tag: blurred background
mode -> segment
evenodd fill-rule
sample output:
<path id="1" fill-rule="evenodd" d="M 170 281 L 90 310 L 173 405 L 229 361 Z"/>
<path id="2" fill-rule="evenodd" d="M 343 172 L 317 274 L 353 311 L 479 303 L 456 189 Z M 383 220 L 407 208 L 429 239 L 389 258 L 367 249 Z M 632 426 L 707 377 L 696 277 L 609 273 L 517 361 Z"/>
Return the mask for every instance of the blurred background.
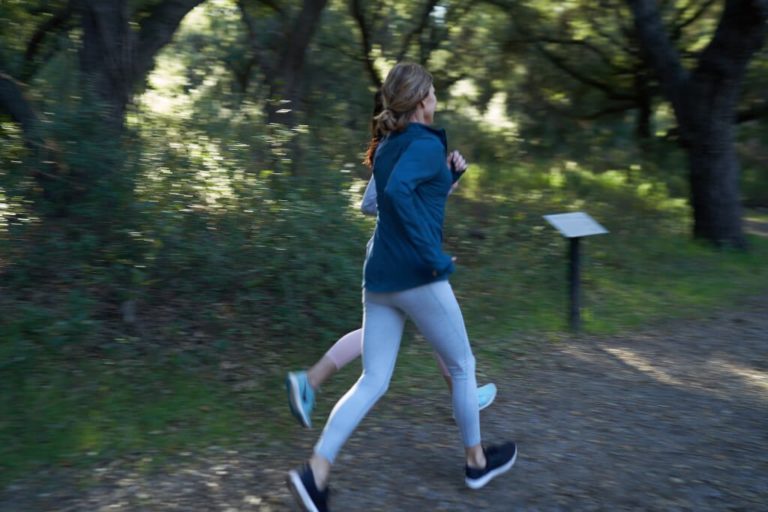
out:
<path id="1" fill-rule="evenodd" d="M 624 332 L 667 319 L 698 318 L 712 309 L 768 290 L 768 50 L 764 42 L 766 12 L 758 3 L 702 0 L 635 1 L 329 0 L 1 0 L 0 13 L 0 484 L 42 466 L 84 464 L 137 451 L 163 455 L 199 445 L 233 442 L 253 428 L 279 438 L 288 419 L 281 385 L 285 371 L 308 365 L 361 320 L 360 287 L 364 246 L 376 223 L 356 209 L 370 173 L 361 163 L 368 142 L 373 96 L 391 66 L 403 58 L 423 64 L 433 73 L 439 103 L 435 124 L 448 130 L 450 149 L 460 149 L 471 165 L 449 202 L 445 248 L 459 259 L 453 283 L 485 368 L 502 368 L 511 351 L 522 354 L 561 340 L 567 329 L 566 244 L 541 215 L 585 210 L 611 232 L 584 243 L 584 330 L 590 334 Z M 394 392 L 437 375 L 424 344 L 406 342 Z M 359 370 L 351 369 L 334 389 L 343 390 Z"/>

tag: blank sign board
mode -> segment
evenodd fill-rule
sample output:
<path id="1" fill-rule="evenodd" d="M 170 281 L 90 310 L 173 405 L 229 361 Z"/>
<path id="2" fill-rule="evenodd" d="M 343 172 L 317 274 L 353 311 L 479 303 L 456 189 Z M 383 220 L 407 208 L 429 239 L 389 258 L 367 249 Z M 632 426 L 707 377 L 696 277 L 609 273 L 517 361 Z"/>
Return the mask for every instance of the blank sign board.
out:
<path id="1" fill-rule="evenodd" d="M 566 238 L 577 238 L 581 237 L 609 233 L 606 229 L 587 214 L 583 212 L 546 215 L 543 217 Z"/>

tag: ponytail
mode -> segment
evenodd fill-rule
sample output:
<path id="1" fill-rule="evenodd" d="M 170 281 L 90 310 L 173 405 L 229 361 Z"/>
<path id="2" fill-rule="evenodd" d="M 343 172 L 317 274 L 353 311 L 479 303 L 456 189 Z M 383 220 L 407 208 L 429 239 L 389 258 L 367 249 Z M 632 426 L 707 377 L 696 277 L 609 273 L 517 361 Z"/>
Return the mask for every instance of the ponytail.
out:
<path id="1" fill-rule="evenodd" d="M 385 108 L 375 119 L 377 124 L 377 131 L 383 134 L 387 134 L 391 132 L 401 131 L 407 127 L 409 120 L 415 109 L 402 113 L 396 112 L 389 108 Z"/>
<path id="2" fill-rule="evenodd" d="M 377 132 L 383 136 L 390 133 L 404 130 L 408 125 L 412 116 L 417 109 L 420 103 L 429 94 L 433 81 L 431 74 L 418 64 L 402 62 L 393 67 L 386 77 L 381 89 L 384 110 L 379 114 L 375 116 Z"/>

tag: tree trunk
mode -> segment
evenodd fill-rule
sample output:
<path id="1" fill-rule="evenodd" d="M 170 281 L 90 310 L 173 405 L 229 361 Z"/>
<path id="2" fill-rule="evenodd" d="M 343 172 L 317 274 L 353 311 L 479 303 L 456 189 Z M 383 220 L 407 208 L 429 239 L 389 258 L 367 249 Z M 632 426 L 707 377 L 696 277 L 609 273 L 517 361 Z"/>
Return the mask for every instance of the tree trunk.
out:
<path id="1" fill-rule="evenodd" d="M 693 208 L 694 226 L 694 237 L 707 240 L 719 245 L 744 248 L 746 244 L 742 229 L 742 214 L 739 184 L 740 168 L 734 145 L 734 132 L 732 124 L 726 122 L 728 114 L 721 114 L 721 118 L 712 122 L 718 126 L 702 127 L 704 132 L 693 140 L 687 149 L 689 162 L 691 203 Z"/>
<path id="2" fill-rule="evenodd" d="M 653 95 L 650 89 L 647 73 L 643 70 L 637 70 L 635 80 L 635 91 L 638 108 L 635 129 L 635 135 L 640 145 L 643 146 L 650 140 L 652 133 L 651 123 L 652 115 L 652 103 Z"/>
<path id="3" fill-rule="evenodd" d="M 275 69 L 275 75 L 270 81 L 270 99 L 267 114 L 268 122 L 291 126 L 295 124 L 296 112 L 301 109 L 301 88 L 307 49 L 316 30 L 319 25 L 320 19 L 328 0 L 304 0 L 302 9 L 284 40 L 284 49 Z"/>
<path id="4" fill-rule="evenodd" d="M 297 114 L 303 110 L 302 99 L 306 54 L 312 38 L 320 23 L 321 15 L 329 0 L 304 0 L 302 8 L 283 38 L 283 49 L 273 69 L 272 77 L 268 75 L 269 95 L 266 105 L 267 124 L 292 128 L 296 126 L 299 118 Z M 287 147 L 290 154 L 290 173 L 295 176 L 301 174 L 303 155 L 303 149 L 299 140 L 294 136 L 288 143 Z"/>
<path id="5" fill-rule="evenodd" d="M 130 19 L 127 0 L 85 0 L 82 5 L 83 44 L 80 55 L 81 71 L 86 98 L 97 101 L 104 109 L 102 113 L 106 126 L 114 136 L 121 132 L 128 103 L 133 79 L 133 38 L 129 23 Z"/>
<path id="6" fill-rule="evenodd" d="M 688 154 L 690 179 L 690 190 L 694 221 L 694 237 L 714 242 L 718 246 L 746 247 L 746 241 L 742 230 L 740 186 L 740 168 L 735 145 L 736 126 L 734 119 L 743 71 L 735 70 L 727 74 L 712 69 L 705 61 L 692 76 L 687 88 L 686 111 L 685 148 Z"/>
<path id="7" fill-rule="evenodd" d="M 674 108 L 684 147 L 688 154 L 691 194 L 694 222 L 694 236 L 721 245 L 744 248 L 746 243 L 742 228 L 739 183 L 739 165 L 735 147 L 735 122 L 740 89 L 749 61 L 764 43 L 768 15 L 768 0 L 728 0 L 713 38 L 700 56 L 693 73 L 684 69 L 679 56 L 666 33 L 654 0 L 627 0 L 632 11 L 638 36 L 648 59 L 658 76 L 665 95 Z"/>
<path id="8" fill-rule="evenodd" d="M 694 236 L 721 245 L 744 248 L 746 243 L 742 228 L 742 214 L 740 190 L 740 167 L 735 147 L 736 131 L 736 115 L 741 87 L 750 58 L 763 45 L 768 17 L 768 2 L 755 0 L 732 0 L 727 3 L 713 40 L 703 52 L 686 85 L 683 117 L 685 140 L 690 166 L 691 200 L 694 212 Z"/>
<path id="9" fill-rule="evenodd" d="M 110 128 L 120 133 L 123 126 L 126 110 L 136 86 L 144 80 L 152 70 L 157 53 L 170 42 L 184 16 L 205 0 L 165 0 L 157 5 L 140 23 L 140 29 L 136 35 L 131 28 L 131 14 L 128 0 L 82 0 L 83 45 L 80 53 L 81 69 L 85 82 L 86 90 L 105 107 L 105 119 Z"/>
<path id="10" fill-rule="evenodd" d="M 372 44 L 371 27 L 366 18 L 362 0 L 350 0 L 350 13 L 357 23 L 360 34 L 360 38 L 362 57 L 366 71 L 375 90 L 379 90 L 382 85 L 382 79 L 378 71 L 375 66 L 373 56 L 371 55 L 373 43 Z"/>
<path id="11" fill-rule="evenodd" d="M 70 0 L 62 9 L 38 28 L 27 47 L 25 58 L 28 64 L 22 73 L 28 75 L 34 70 L 31 65 L 43 41 L 53 31 L 69 29 L 69 22 L 76 14 L 82 29 L 79 57 L 83 99 L 89 106 L 96 105 L 100 114 L 94 118 L 89 107 L 80 114 L 80 121 L 87 116 L 90 129 L 77 131 L 78 139 L 89 139 L 84 147 L 89 149 L 107 144 L 115 145 L 97 153 L 81 158 L 77 165 L 67 166 L 66 151 L 59 151 L 54 141 L 45 139 L 44 123 L 39 118 L 32 102 L 25 97 L 22 84 L 2 72 L 4 68 L 0 62 L 0 110 L 8 113 L 21 128 L 26 145 L 39 163 L 33 171 L 46 202 L 45 216 L 66 216 L 79 209 L 79 202 L 94 192 L 109 200 L 109 190 L 125 186 L 130 190 L 130 179 L 120 173 L 121 162 L 118 150 L 127 108 L 137 84 L 144 80 L 152 69 L 156 54 L 170 41 L 186 14 L 205 0 L 165 0 L 155 4 L 153 8 L 132 20 L 129 0 Z M 104 213 L 119 212 L 119 208 L 112 204 Z M 139 25 L 139 30 L 134 32 L 133 25 Z"/>

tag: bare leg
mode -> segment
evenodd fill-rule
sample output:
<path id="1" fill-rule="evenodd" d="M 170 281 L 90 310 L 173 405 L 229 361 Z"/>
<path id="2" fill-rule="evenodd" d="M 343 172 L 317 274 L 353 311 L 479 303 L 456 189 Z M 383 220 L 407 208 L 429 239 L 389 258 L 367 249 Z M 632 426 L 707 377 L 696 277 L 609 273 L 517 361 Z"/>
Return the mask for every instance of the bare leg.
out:
<path id="1" fill-rule="evenodd" d="M 317 489 L 322 490 L 326 488 L 330 474 L 331 464 L 327 459 L 320 455 L 314 453 L 310 459 L 309 464 L 312 470 L 314 476 Z"/>
<path id="2" fill-rule="evenodd" d="M 485 468 L 486 464 L 486 459 L 481 444 L 480 444 L 465 448 L 466 463 L 468 467 L 480 469 Z"/>
<path id="3" fill-rule="evenodd" d="M 449 391 L 449 393 L 452 393 L 453 386 L 452 385 L 452 380 L 450 376 L 451 375 L 443 375 L 443 377 L 448 387 Z"/>
<path id="4" fill-rule="evenodd" d="M 320 360 L 307 371 L 307 377 L 312 388 L 316 391 L 319 389 L 322 384 L 338 371 L 338 369 L 332 360 L 325 354 Z"/>
<path id="5" fill-rule="evenodd" d="M 360 356 L 362 352 L 362 329 L 358 329 L 348 333 L 338 340 L 319 361 L 308 370 L 307 375 L 311 387 L 316 390 L 329 378 L 339 370 Z"/>
<path id="6" fill-rule="evenodd" d="M 308 428 L 312 427 L 311 416 L 315 401 L 315 393 L 325 381 L 347 364 L 360 356 L 362 349 L 362 330 L 358 329 L 347 334 L 341 338 L 328 350 L 324 356 L 307 371 L 289 372 L 286 378 L 286 385 L 291 412 L 301 425 Z"/>

